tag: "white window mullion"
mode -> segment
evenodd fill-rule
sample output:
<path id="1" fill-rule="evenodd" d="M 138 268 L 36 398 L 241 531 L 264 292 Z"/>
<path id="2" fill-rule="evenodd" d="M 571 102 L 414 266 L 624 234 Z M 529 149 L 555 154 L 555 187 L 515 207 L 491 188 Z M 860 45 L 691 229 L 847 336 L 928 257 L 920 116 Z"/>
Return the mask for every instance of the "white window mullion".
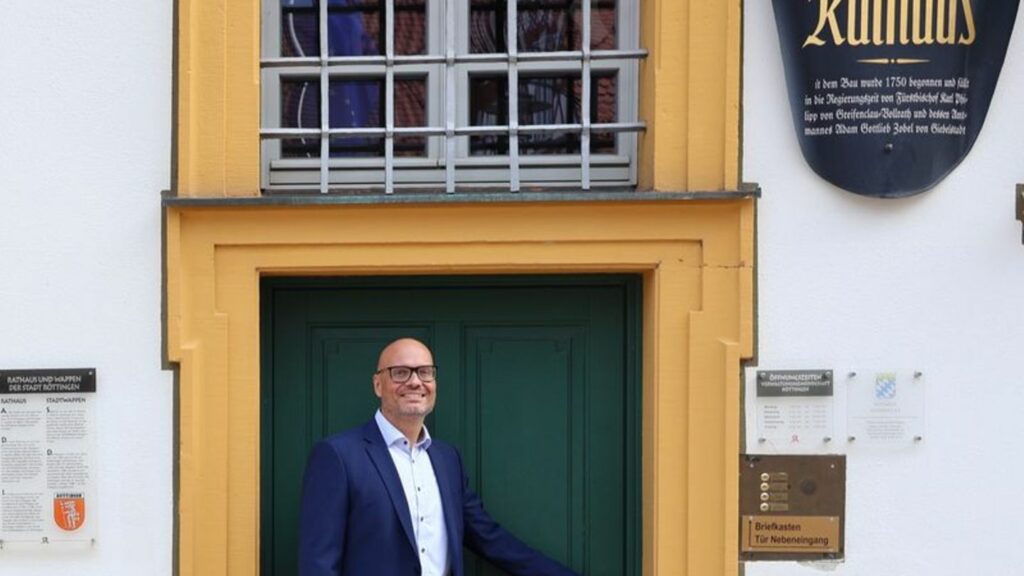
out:
<path id="1" fill-rule="evenodd" d="M 329 48 L 328 43 L 328 0 L 319 0 L 319 18 L 320 70 L 320 103 L 321 125 L 320 180 L 320 192 L 326 195 L 329 191 L 329 181 L 330 171 L 329 167 L 330 147 L 329 121 L 330 123 L 329 94 L 330 80 L 328 69 Z"/>
<path id="2" fill-rule="evenodd" d="M 384 144 L 385 154 L 385 194 L 392 194 L 394 190 L 394 129 L 395 125 L 394 114 L 395 110 L 394 97 L 394 57 L 395 53 L 394 40 L 395 21 L 394 0 L 385 0 L 385 54 L 386 60 L 385 83 L 385 140 Z"/>
<path id="3" fill-rule="evenodd" d="M 520 180 L 518 123 L 518 49 L 517 45 L 518 35 L 518 23 L 517 0 L 508 0 L 506 19 L 506 39 L 508 55 L 508 110 L 509 146 L 510 192 L 516 192 L 520 191 Z"/>
<path id="4" fill-rule="evenodd" d="M 582 131 L 580 140 L 581 152 L 581 188 L 588 191 L 591 186 L 590 166 L 591 162 L 590 146 L 591 136 L 591 93 L 593 88 L 591 82 L 591 44 L 592 22 L 592 0 L 583 0 L 583 11 L 582 16 L 583 22 L 582 47 L 582 72 L 581 117 Z"/>

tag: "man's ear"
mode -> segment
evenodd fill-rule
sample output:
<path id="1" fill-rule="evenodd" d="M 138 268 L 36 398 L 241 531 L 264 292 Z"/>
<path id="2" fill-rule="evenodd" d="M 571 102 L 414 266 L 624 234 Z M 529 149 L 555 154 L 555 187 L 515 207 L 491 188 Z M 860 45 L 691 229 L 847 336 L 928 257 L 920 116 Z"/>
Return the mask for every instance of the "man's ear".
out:
<path id="1" fill-rule="evenodd" d="M 373 375 L 373 386 L 375 395 L 380 399 L 382 395 L 381 388 L 381 381 L 379 375 Z"/>

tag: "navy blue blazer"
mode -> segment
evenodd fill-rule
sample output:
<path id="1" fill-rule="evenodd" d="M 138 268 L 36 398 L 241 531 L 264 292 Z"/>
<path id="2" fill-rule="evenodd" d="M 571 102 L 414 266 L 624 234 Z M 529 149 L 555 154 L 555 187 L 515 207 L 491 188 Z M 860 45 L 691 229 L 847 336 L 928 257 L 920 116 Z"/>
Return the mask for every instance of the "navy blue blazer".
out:
<path id="1" fill-rule="evenodd" d="M 421 572 L 409 510 L 397 471 L 375 421 L 322 440 L 314 446 L 308 460 L 304 480 L 301 509 L 299 554 L 300 576 L 414 576 Z M 510 534 L 487 514 L 479 497 L 470 489 L 458 451 L 450 445 L 433 439 L 428 451 L 440 491 L 448 538 L 451 576 L 464 576 L 462 545 L 468 547 L 514 576 L 575 576 L 573 572 L 531 548 Z"/>

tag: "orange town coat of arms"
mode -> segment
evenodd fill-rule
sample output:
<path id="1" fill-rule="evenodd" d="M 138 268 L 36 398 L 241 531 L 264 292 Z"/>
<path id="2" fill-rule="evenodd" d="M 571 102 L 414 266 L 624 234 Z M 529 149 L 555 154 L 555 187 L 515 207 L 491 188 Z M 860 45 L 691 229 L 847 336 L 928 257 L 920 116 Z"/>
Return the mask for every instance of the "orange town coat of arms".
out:
<path id="1" fill-rule="evenodd" d="M 85 521 L 86 513 L 85 499 L 82 494 L 57 494 L 54 499 L 53 506 L 54 521 L 62 530 L 71 532 L 75 531 L 81 527 Z"/>

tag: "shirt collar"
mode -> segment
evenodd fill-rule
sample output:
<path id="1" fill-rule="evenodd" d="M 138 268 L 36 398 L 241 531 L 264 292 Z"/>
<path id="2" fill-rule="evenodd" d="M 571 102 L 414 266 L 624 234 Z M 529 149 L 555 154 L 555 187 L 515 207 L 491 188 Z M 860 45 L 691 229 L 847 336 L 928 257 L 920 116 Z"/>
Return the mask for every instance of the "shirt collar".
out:
<path id="1" fill-rule="evenodd" d="M 375 420 L 386 445 L 390 447 L 405 440 L 405 435 L 383 416 L 382 412 L 378 409 L 375 415 Z M 432 441 L 427 426 L 423 425 L 421 439 L 417 442 L 416 447 L 426 449 L 430 447 Z"/>

